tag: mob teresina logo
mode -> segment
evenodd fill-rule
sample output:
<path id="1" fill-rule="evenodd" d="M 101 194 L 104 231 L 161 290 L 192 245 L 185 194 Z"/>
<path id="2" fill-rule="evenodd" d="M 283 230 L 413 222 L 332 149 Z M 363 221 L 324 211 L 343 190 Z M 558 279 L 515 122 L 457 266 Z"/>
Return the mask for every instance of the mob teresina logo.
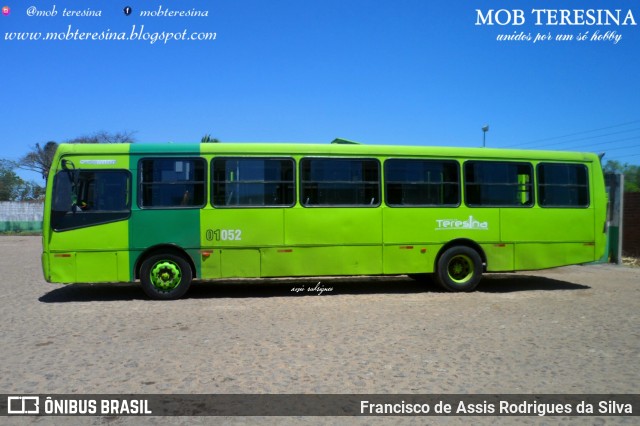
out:
<path id="1" fill-rule="evenodd" d="M 456 219 L 436 219 L 436 226 L 435 230 L 489 230 L 489 225 L 487 221 L 480 221 L 476 219 L 471 215 L 466 220 Z"/>

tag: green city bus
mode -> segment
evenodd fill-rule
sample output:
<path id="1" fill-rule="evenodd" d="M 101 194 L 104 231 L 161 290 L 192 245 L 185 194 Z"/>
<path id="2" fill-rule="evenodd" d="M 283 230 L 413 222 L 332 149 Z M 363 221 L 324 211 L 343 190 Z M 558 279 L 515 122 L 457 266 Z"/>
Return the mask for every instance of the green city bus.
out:
<path id="1" fill-rule="evenodd" d="M 215 143 L 187 144 L 61 144 L 56 151 L 46 187 L 42 263 L 45 280 L 56 283 L 139 282 L 149 298 L 174 299 L 183 296 L 194 279 L 368 275 L 432 275 L 441 286 L 450 291 L 474 291 L 484 272 L 534 270 L 590 262 L 600 259 L 605 252 L 607 200 L 599 157 L 593 153 L 411 146 L 369 146 L 338 139 L 330 144 Z"/>

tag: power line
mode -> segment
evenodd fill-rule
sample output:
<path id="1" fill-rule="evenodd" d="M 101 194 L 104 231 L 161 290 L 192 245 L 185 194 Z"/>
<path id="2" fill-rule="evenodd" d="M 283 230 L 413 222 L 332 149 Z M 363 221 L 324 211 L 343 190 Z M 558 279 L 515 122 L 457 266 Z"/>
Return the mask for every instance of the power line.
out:
<path id="1" fill-rule="evenodd" d="M 534 144 L 539 144 L 540 142 L 544 142 L 561 139 L 574 136 L 582 135 L 590 133 L 622 127 L 634 124 L 640 123 L 640 120 L 635 120 L 629 122 L 613 125 L 595 129 L 577 132 L 560 136 L 546 138 L 525 142 L 508 145 L 504 146 L 508 148 Z M 614 134 L 618 134 L 614 132 L 609 134 L 601 135 L 606 136 Z M 547 146 L 551 144 L 549 144 L 537 145 L 540 146 Z M 600 136 L 594 136 L 591 138 L 598 137 L 602 137 Z"/>
<path id="2" fill-rule="evenodd" d="M 583 138 L 573 139 L 565 141 L 539 145 L 540 147 L 556 145 L 562 143 L 562 144 L 569 143 L 573 142 L 586 141 L 594 139 L 603 138 L 627 133 L 640 131 L 640 128 L 636 128 L 617 132 L 613 132 L 600 135 L 585 137 Z M 612 141 L 600 142 L 594 144 L 592 143 L 581 144 L 577 146 L 583 146 L 598 145 L 602 144 L 613 143 L 617 141 L 623 141 L 631 139 L 635 139 L 637 137 L 631 137 L 633 138 L 619 139 Z"/>
<path id="3" fill-rule="evenodd" d="M 563 145 L 562 148 L 563 150 L 567 149 L 568 150 L 579 148 L 583 149 L 587 149 L 589 147 L 607 145 L 620 142 L 633 141 L 640 141 L 640 136 L 632 136 L 634 137 L 613 140 L 602 142 L 595 143 L 591 143 L 568 146 Z M 628 145 L 627 146 L 623 146 L 616 148 L 612 149 L 618 149 L 631 148 L 635 147 L 632 145 Z"/>
<path id="4" fill-rule="evenodd" d="M 628 155 L 623 154 L 619 154 L 609 155 L 609 151 L 605 152 L 604 160 L 607 161 L 618 161 L 622 163 L 629 163 L 629 161 L 626 161 L 628 158 L 640 156 L 640 153 Z M 631 164 L 635 164 L 632 161 Z"/>

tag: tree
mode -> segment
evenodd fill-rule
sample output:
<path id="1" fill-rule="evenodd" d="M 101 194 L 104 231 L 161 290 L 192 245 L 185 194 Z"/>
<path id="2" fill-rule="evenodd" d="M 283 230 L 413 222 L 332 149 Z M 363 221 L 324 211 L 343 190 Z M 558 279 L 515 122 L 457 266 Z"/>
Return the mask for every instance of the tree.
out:
<path id="1" fill-rule="evenodd" d="M 39 172 L 46 181 L 58 143 L 51 140 L 42 146 L 36 143 L 27 154 L 14 163 L 14 166 L 20 169 Z M 122 132 L 110 133 L 105 131 L 101 131 L 90 135 L 84 135 L 64 142 L 67 143 L 134 143 L 134 132 L 130 132 L 126 131 Z"/>
<path id="2" fill-rule="evenodd" d="M 212 138 L 210 134 L 205 134 L 201 139 L 201 143 L 221 143 L 219 142 L 221 141 L 216 138 Z"/>
<path id="3" fill-rule="evenodd" d="M 17 176 L 13 170 L 6 165 L 3 160 L 0 164 L 0 201 L 13 201 L 15 195 L 15 191 L 16 187 L 20 184 L 21 179 Z"/>
<path id="4" fill-rule="evenodd" d="M 55 141 L 50 141 L 41 146 L 37 142 L 29 153 L 19 159 L 15 166 L 22 169 L 37 172 L 41 174 L 42 178 L 46 180 L 53 160 L 54 155 L 58 145 Z"/>
<path id="5" fill-rule="evenodd" d="M 66 141 L 66 143 L 135 143 L 134 132 L 130 132 L 126 131 L 121 132 L 111 133 L 105 131 L 101 131 L 90 135 L 85 135 Z"/>
<path id="6" fill-rule="evenodd" d="M 640 192 L 640 166 L 634 165 L 629 165 L 628 163 L 622 164 L 620 162 L 613 160 L 609 160 L 604 167 L 604 171 L 610 173 L 619 173 L 624 174 L 624 188 L 625 192 Z"/>
<path id="7" fill-rule="evenodd" d="M 44 188 L 38 185 L 34 182 L 26 182 L 16 174 L 8 161 L 0 160 L 0 201 L 26 201 L 42 199 L 44 196 Z"/>
<path id="8" fill-rule="evenodd" d="M 46 189 L 45 187 L 38 185 L 36 182 L 30 181 L 24 183 L 19 189 L 17 196 L 16 201 L 27 201 L 44 200 Z"/>

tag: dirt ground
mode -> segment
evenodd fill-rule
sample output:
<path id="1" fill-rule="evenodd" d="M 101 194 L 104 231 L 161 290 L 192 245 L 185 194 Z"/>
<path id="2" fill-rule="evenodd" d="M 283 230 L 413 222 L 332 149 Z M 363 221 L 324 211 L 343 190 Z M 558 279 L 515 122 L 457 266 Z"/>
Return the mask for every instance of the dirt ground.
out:
<path id="1" fill-rule="evenodd" d="M 2 394 L 119 393 L 250 393 L 487 394 L 640 393 L 640 269 L 607 265 L 566 267 L 546 271 L 486 275 L 475 293 L 466 294 L 444 293 L 435 286 L 416 282 L 406 277 L 226 281 L 219 283 L 194 284 L 184 300 L 165 302 L 148 300 L 137 284 L 109 285 L 93 284 L 65 286 L 45 283 L 40 266 L 40 237 L 0 236 L 0 271 L 3 278 L 0 300 L 0 356 L 0 389 Z M 83 424 L 211 424 L 429 424 L 496 423 L 492 418 L 214 418 L 74 418 L 67 418 L 64 423 Z M 637 418 L 508 417 L 497 419 L 500 424 L 586 424 L 637 424 Z M 58 424 L 63 418 L 14 418 L 3 418 L 11 424 Z"/>

